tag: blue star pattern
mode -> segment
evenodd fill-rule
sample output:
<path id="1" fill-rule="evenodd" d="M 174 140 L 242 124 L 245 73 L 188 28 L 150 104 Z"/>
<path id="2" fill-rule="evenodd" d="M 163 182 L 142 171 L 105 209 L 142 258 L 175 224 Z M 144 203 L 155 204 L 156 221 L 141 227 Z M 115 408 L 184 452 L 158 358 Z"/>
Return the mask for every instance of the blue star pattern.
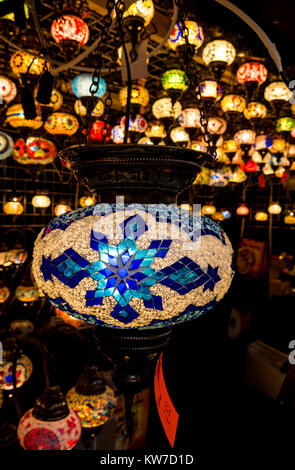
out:
<path id="1" fill-rule="evenodd" d="M 43 254 L 40 258 L 39 270 L 46 285 L 45 294 L 51 291 L 50 285 L 55 286 L 55 278 L 71 289 L 75 289 L 83 279 L 90 278 L 97 282 L 95 288 L 86 291 L 84 302 L 85 307 L 97 307 L 97 312 L 104 303 L 104 299 L 109 297 L 116 301 L 108 314 L 120 324 L 133 327 L 133 323 L 140 315 L 140 308 L 135 309 L 129 304 L 132 299 L 140 299 L 144 308 L 155 312 L 149 319 L 149 327 L 167 326 L 171 323 L 180 323 L 203 314 L 217 303 L 216 296 L 203 306 L 189 304 L 184 311 L 167 320 L 156 318 L 156 312 L 164 312 L 162 295 L 155 295 L 156 290 L 151 291 L 151 287 L 161 285 L 182 296 L 200 288 L 199 292 L 215 292 L 215 287 L 221 280 L 219 266 L 209 261 L 205 270 L 195 260 L 183 255 L 175 262 L 161 269 L 155 270 L 152 266 L 156 258 L 165 258 L 171 247 L 172 240 L 164 239 L 152 240 L 147 248 L 141 250 L 136 243 L 148 229 L 144 219 L 138 214 L 124 219 L 120 226 L 122 237 L 118 244 L 110 244 L 105 234 L 95 231 L 93 227 L 86 234 L 89 238 L 89 248 L 99 253 L 99 259 L 91 262 L 75 250 L 75 246 L 66 249 L 59 256 L 53 257 L 54 249 L 47 257 Z M 182 229 L 192 241 L 201 236 L 211 235 L 220 241 L 223 246 L 228 246 L 225 236 L 221 228 L 209 219 L 203 217 L 200 226 L 193 226 L 191 217 Z M 94 214 L 94 207 L 71 212 L 52 220 L 40 235 L 40 240 L 56 229 L 65 231 L 69 225 Z M 71 306 L 71 302 L 64 299 L 61 290 L 58 295 L 48 297 L 52 304 L 66 312 L 90 323 L 115 327 L 113 321 L 109 324 L 99 319 L 99 316 L 81 311 L 77 311 Z M 175 223 L 175 214 L 162 211 L 157 208 L 153 214 L 157 222 Z M 116 206 L 106 204 L 100 212 L 102 217 L 115 211 Z M 229 270 L 234 267 L 229 265 Z"/>

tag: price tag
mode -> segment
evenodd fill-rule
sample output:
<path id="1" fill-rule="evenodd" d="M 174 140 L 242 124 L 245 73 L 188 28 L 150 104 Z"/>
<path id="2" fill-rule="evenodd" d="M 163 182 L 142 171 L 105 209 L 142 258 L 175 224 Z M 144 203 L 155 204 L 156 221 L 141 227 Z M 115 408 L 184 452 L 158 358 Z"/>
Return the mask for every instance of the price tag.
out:
<path id="1" fill-rule="evenodd" d="M 157 363 L 154 380 L 154 385 L 155 397 L 158 411 L 161 422 L 167 437 L 172 448 L 174 445 L 175 439 L 178 423 L 179 415 L 175 409 L 173 404 L 168 393 L 163 374 L 162 361 L 163 353 L 161 353 Z"/>

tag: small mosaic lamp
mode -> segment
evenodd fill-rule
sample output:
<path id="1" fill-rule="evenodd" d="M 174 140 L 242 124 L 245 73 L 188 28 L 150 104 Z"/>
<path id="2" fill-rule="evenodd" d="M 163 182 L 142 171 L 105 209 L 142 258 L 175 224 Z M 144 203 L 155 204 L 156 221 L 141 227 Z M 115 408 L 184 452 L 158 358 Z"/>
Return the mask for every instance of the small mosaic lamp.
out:
<path id="1" fill-rule="evenodd" d="M 76 413 L 69 409 L 65 399 L 58 386 L 47 386 L 42 394 L 36 401 L 34 407 L 26 412 L 20 420 L 17 431 L 18 439 L 21 446 L 26 450 L 71 450 L 79 441 L 81 434 L 81 425 L 80 420 Z"/>
<path id="2" fill-rule="evenodd" d="M 249 213 L 249 209 L 246 204 L 247 203 L 241 203 L 239 207 L 236 209 L 236 213 L 240 216 L 247 216 Z"/>
<path id="3" fill-rule="evenodd" d="M 83 207 L 87 207 L 91 206 L 95 204 L 95 198 L 92 196 L 88 195 L 80 198 L 80 206 Z"/>
<path id="4" fill-rule="evenodd" d="M 220 105 L 221 108 L 224 113 L 235 113 L 233 114 L 242 113 L 245 109 L 246 105 L 246 101 L 244 97 L 236 94 L 229 94 L 224 96 L 221 100 Z"/>
<path id="5" fill-rule="evenodd" d="M 201 96 L 204 101 L 215 102 L 220 100 L 222 96 L 222 88 L 217 81 L 213 80 L 205 80 L 201 82 L 200 81 L 199 88 Z"/>
<path id="6" fill-rule="evenodd" d="M 264 95 L 265 100 L 269 102 L 274 104 L 278 102 L 282 103 L 290 101 L 290 100 L 292 96 L 292 92 L 291 91 L 283 81 L 275 81 L 271 83 L 265 88 Z"/>
<path id="7" fill-rule="evenodd" d="M 0 161 L 5 159 L 12 155 L 14 146 L 14 144 L 13 140 L 10 135 L 7 134 L 1 131 L 0 132 Z"/>
<path id="8" fill-rule="evenodd" d="M 261 119 L 264 119 L 267 115 L 267 110 L 266 106 L 262 103 L 257 101 L 250 101 L 244 110 L 244 114 L 245 118 L 255 123 Z"/>
<path id="9" fill-rule="evenodd" d="M 56 216 L 61 216 L 63 214 L 72 210 L 70 206 L 67 204 L 59 203 L 61 204 L 57 204 L 54 209 L 54 212 Z"/>
<path id="10" fill-rule="evenodd" d="M 35 57 L 28 53 L 23 51 L 16 51 L 12 56 L 10 60 L 10 66 L 13 72 L 18 75 L 26 74 L 27 72 L 32 75 L 41 75 L 45 64 L 45 61 L 39 57 Z"/>
<path id="11" fill-rule="evenodd" d="M 147 125 L 145 132 L 145 136 L 149 138 L 153 144 L 158 144 L 165 138 L 167 134 L 166 133 L 164 124 L 159 121 L 153 120 L 155 121 L 150 121 Z"/>
<path id="12" fill-rule="evenodd" d="M 216 207 L 212 204 L 208 204 L 210 205 L 203 205 L 201 209 L 201 214 L 204 215 L 212 215 L 216 213 Z"/>
<path id="13" fill-rule="evenodd" d="M 194 21 L 185 18 L 184 22 L 187 32 L 187 39 L 189 44 L 194 47 L 195 51 L 201 47 L 203 43 L 204 39 L 204 35 L 203 28 Z M 181 23 L 176 23 L 168 40 L 168 45 L 170 49 L 178 51 L 182 49 L 182 46 L 186 46 L 186 39 L 183 33 Z"/>
<path id="14" fill-rule="evenodd" d="M 277 202 L 271 202 L 268 208 L 268 212 L 273 215 L 277 215 L 281 213 L 282 209 L 281 205 Z"/>
<path id="15" fill-rule="evenodd" d="M 33 197 L 31 202 L 32 202 L 33 207 L 37 208 L 44 209 L 48 208 L 51 204 L 51 201 L 49 197 L 44 194 L 38 194 Z"/>
<path id="16" fill-rule="evenodd" d="M 72 135 L 76 133 L 79 128 L 79 123 L 76 117 L 70 114 L 62 112 L 55 112 L 49 116 L 44 124 L 44 129 L 49 133 L 53 135 Z"/>
<path id="17" fill-rule="evenodd" d="M 1 99 L 7 103 L 11 101 L 16 97 L 17 93 L 17 89 L 15 84 L 12 80 L 7 77 L 0 75 L 0 99 Z"/>
<path id="18" fill-rule="evenodd" d="M 87 141 L 91 142 L 95 142 L 95 141 L 100 143 L 107 142 L 111 139 L 111 133 L 112 129 L 110 125 L 104 121 L 97 120 L 93 122 L 92 121 L 89 133 L 87 136 Z M 87 134 L 86 133 L 86 129 L 83 129 L 83 133 Z"/>
<path id="19" fill-rule="evenodd" d="M 133 83 L 131 89 L 131 98 L 130 103 L 131 117 L 141 112 L 141 108 L 146 108 L 149 102 L 150 98 L 149 92 L 144 85 L 142 80 L 137 83 Z M 128 87 L 126 86 L 120 89 L 119 96 L 119 100 L 122 108 L 126 108 L 127 101 Z"/>
<path id="20" fill-rule="evenodd" d="M 21 198 L 16 196 L 13 196 L 10 200 L 3 205 L 3 210 L 6 215 L 11 215 L 15 216 L 20 215 L 22 214 L 24 210 L 24 206 L 23 205 L 20 201 L 21 201 Z"/>
<path id="21" fill-rule="evenodd" d="M 276 123 L 276 131 L 279 132 L 284 132 L 288 133 L 295 129 L 295 119 L 289 116 L 285 116 L 278 119 Z"/>
<path id="22" fill-rule="evenodd" d="M 25 139 L 21 138 L 15 140 L 13 152 L 13 159 L 19 163 L 26 165 L 46 165 L 53 162 L 55 160 L 57 151 L 56 146 L 51 140 L 38 136 L 32 135 Z"/>
<path id="23" fill-rule="evenodd" d="M 260 62 L 254 61 L 249 61 L 251 62 L 246 62 L 239 67 L 236 75 L 238 83 L 242 85 L 250 85 L 254 84 L 259 85 L 263 84 L 266 81 L 268 74 L 267 68 Z"/>
<path id="24" fill-rule="evenodd" d="M 188 144 L 190 140 L 190 137 L 188 132 L 183 127 L 179 126 L 177 127 L 175 127 L 171 130 L 170 135 L 171 140 L 177 145 L 182 147 L 186 147 Z"/>
<path id="25" fill-rule="evenodd" d="M 228 41 L 221 39 L 216 39 L 206 44 L 203 50 L 202 56 L 204 63 L 212 69 L 217 75 L 219 77 L 226 67 L 230 65 L 234 62 L 236 55 L 236 51 L 234 46 Z"/>
<path id="26" fill-rule="evenodd" d="M 268 220 L 268 216 L 267 212 L 263 211 L 259 211 L 255 213 L 255 220 L 260 222 L 264 222 Z"/>
<path id="27" fill-rule="evenodd" d="M 14 386 L 13 383 L 15 379 L 16 388 L 20 388 L 30 377 L 32 373 L 33 369 L 32 363 L 28 356 L 27 356 L 21 352 L 17 358 L 16 362 L 16 366 L 15 377 L 13 377 L 13 364 L 15 356 L 16 350 L 16 344 L 14 338 L 8 338 L 3 341 L 3 350 L 2 359 L 0 363 L 0 390 L 13 390 Z"/>
<path id="28" fill-rule="evenodd" d="M 163 88 L 173 100 L 173 102 L 176 102 L 178 97 L 182 92 L 187 90 L 189 85 L 189 80 L 184 70 L 177 68 L 171 68 L 163 73 L 161 80 L 162 86 Z"/>
<path id="29" fill-rule="evenodd" d="M 6 112 L 6 119 L 8 124 L 14 128 L 25 128 L 38 129 L 44 124 L 40 115 L 38 115 L 33 119 L 26 119 L 23 108 L 21 103 L 19 103 L 9 107 Z"/>
<path id="30" fill-rule="evenodd" d="M 286 211 L 284 218 L 284 223 L 288 225 L 294 225 L 295 223 L 295 211 L 293 209 Z"/>
<path id="31" fill-rule="evenodd" d="M 74 77 L 71 83 L 72 90 L 74 94 L 77 98 L 83 98 L 87 97 L 88 98 L 92 96 L 90 90 L 92 83 L 92 74 L 88 73 L 84 73 Z M 105 80 L 100 76 L 98 88 L 94 96 L 94 97 L 98 98 L 102 98 L 106 92 L 107 89 Z"/>
<path id="32" fill-rule="evenodd" d="M 156 119 L 161 120 L 168 125 L 178 118 L 181 113 L 182 109 L 181 102 L 177 101 L 173 104 L 171 97 L 167 96 L 163 96 L 165 97 L 160 98 L 153 103 L 152 108 L 152 112 Z"/>
<path id="33" fill-rule="evenodd" d="M 62 49 L 66 56 L 74 54 L 78 52 L 81 46 L 83 46 L 88 42 L 89 36 L 89 29 L 86 23 L 79 17 L 75 15 L 69 14 L 64 14 L 53 21 L 51 28 L 51 34 L 54 40 Z"/>
<path id="34" fill-rule="evenodd" d="M 104 109 L 105 109 L 103 101 L 100 99 L 98 99 L 93 110 L 91 114 L 91 116 L 97 118 L 101 117 L 104 113 Z M 75 101 L 74 108 L 75 113 L 80 116 L 86 116 L 87 110 L 86 106 L 83 104 L 81 99 L 79 99 Z"/>

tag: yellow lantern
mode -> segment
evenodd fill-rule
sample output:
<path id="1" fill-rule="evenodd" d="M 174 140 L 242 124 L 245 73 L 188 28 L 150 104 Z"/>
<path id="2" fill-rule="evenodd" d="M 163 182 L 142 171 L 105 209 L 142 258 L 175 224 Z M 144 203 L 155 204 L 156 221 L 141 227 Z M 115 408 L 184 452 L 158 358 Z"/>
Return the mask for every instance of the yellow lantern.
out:
<path id="1" fill-rule="evenodd" d="M 267 115 L 267 110 L 266 106 L 262 103 L 255 101 L 250 101 L 252 102 L 248 103 L 244 111 L 244 114 L 245 118 L 249 120 L 254 119 L 262 119 L 266 117 Z"/>
<path id="2" fill-rule="evenodd" d="M 238 150 L 238 146 L 235 140 L 233 139 L 228 139 L 223 142 L 223 149 L 225 153 L 234 153 Z"/>
<path id="3" fill-rule="evenodd" d="M 154 8 L 153 1 L 151 0 L 137 0 L 124 12 L 123 17 L 123 18 L 134 17 L 139 17 L 143 19 L 144 21 L 144 25 L 145 27 L 149 25 L 153 18 L 154 14 Z"/>
<path id="4" fill-rule="evenodd" d="M 149 93 L 147 89 L 143 86 L 139 84 L 134 84 L 132 85 L 131 94 L 131 104 L 132 104 L 145 107 L 148 105 L 149 101 Z M 126 86 L 121 89 L 119 93 L 119 97 L 120 103 L 122 107 L 125 107 L 127 103 L 127 97 L 128 87 Z"/>
<path id="5" fill-rule="evenodd" d="M 282 208 L 279 203 L 275 202 L 273 202 L 269 205 L 268 210 L 268 212 L 271 214 L 280 214 L 282 210 Z"/>
<path id="6" fill-rule="evenodd" d="M 75 116 L 71 115 L 71 114 L 59 112 L 55 112 L 50 116 L 48 118 L 44 125 L 44 129 L 49 133 L 53 135 L 72 135 L 76 133 L 79 128 L 79 123 Z"/>
<path id="7" fill-rule="evenodd" d="M 59 204 L 55 206 L 54 212 L 56 216 L 59 216 L 64 214 L 69 211 L 71 211 L 71 207 L 65 204 Z"/>
<path id="8" fill-rule="evenodd" d="M 42 72 L 45 64 L 44 60 L 38 57 L 35 57 L 26 52 L 20 51 L 16 51 L 12 56 L 10 60 L 10 64 L 12 71 L 16 74 L 24 74 L 28 73 L 34 75 L 40 75 Z"/>
<path id="9" fill-rule="evenodd" d="M 268 220 L 268 216 L 267 212 L 262 211 L 258 211 L 255 215 L 255 220 L 258 221 L 266 221 Z"/>
<path id="10" fill-rule="evenodd" d="M 220 105 L 223 112 L 237 112 L 241 113 L 245 110 L 246 104 L 246 100 L 242 96 L 234 94 L 228 94 L 221 99 Z"/>
<path id="11" fill-rule="evenodd" d="M 202 206 L 201 210 L 201 214 L 206 216 L 208 215 L 212 215 L 216 213 L 216 207 L 212 204 L 208 205 L 206 205 Z"/>
<path id="12" fill-rule="evenodd" d="M 3 209 L 4 213 L 8 215 L 19 215 L 23 213 L 24 209 L 24 208 L 20 201 L 15 201 L 11 200 L 13 201 L 9 201 L 4 204 Z"/>
<path id="13" fill-rule="evenodd" d="M 95 204 L 95 200 L 94 197 L 90 196 L 85 196 L 80 198 L 80 206 L 83 207 L 88 207 Z"/>
<path id="14" fill-rule="evenodd" d="M 203 51 L 202 57 L 204 62 L 207 66 L 216 64 L 220 63 L 225 65 L 229 65 L 233 63 L 235 59 L 236 55 L 236 51 L 233 45 L 229 42 L 225 40 L 221 40 L 217 39 L 219 40 L 214 40 L 206 44 Z"/>
<path id="15" fill-rule="evenodd" d="M 51 201 L 49 197 L 45 195 L 39 194 L 40 195 L 35 195 L 32 200 L 32 203 L 33 207 L 38 208 L 44 209 L 49 207 L 51 203 Z"/>
<path id="16" fill-rule="evenodd" d="M 283 81 L 276 81 L 271 83 L 265 88 L 264 97 L 266 101 L 270 102 L 283 101 L 287 102 L 291 100 L 292 95 L 291 91 Z"/>
<path id="17" fill-rule="evenodd" d="M 7 123 L 11 126 L 15 128 L 22 127 L 26 127 L 34 129 L 37 129 L 41 127 L 43 123 L 40 115 L 39 115 L 34 119 L 25 119 L 24 111 L 22 106 L 23 105 L 19 103 L 12 106 L 11 106 L 7 109 L 6 114 Z"/>

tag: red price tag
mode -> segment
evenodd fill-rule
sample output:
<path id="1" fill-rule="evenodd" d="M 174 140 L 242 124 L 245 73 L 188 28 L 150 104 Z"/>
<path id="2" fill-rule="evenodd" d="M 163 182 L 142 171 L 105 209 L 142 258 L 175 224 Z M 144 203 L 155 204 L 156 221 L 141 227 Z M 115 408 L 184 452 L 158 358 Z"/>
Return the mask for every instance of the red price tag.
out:
<path id="1" fill-rule="evenodd" d="M 178 423 L 179 416 L 177 412 L 174 407 L 167 390 L 163 374 L 162 361 L 163 353 L 161 353 L 157 363 L 154 380 L 154 385 L 155 397 L 158 411 L 161 422 L 167 437 L 172 448 L 174 445 L 175 439 Z"/>

